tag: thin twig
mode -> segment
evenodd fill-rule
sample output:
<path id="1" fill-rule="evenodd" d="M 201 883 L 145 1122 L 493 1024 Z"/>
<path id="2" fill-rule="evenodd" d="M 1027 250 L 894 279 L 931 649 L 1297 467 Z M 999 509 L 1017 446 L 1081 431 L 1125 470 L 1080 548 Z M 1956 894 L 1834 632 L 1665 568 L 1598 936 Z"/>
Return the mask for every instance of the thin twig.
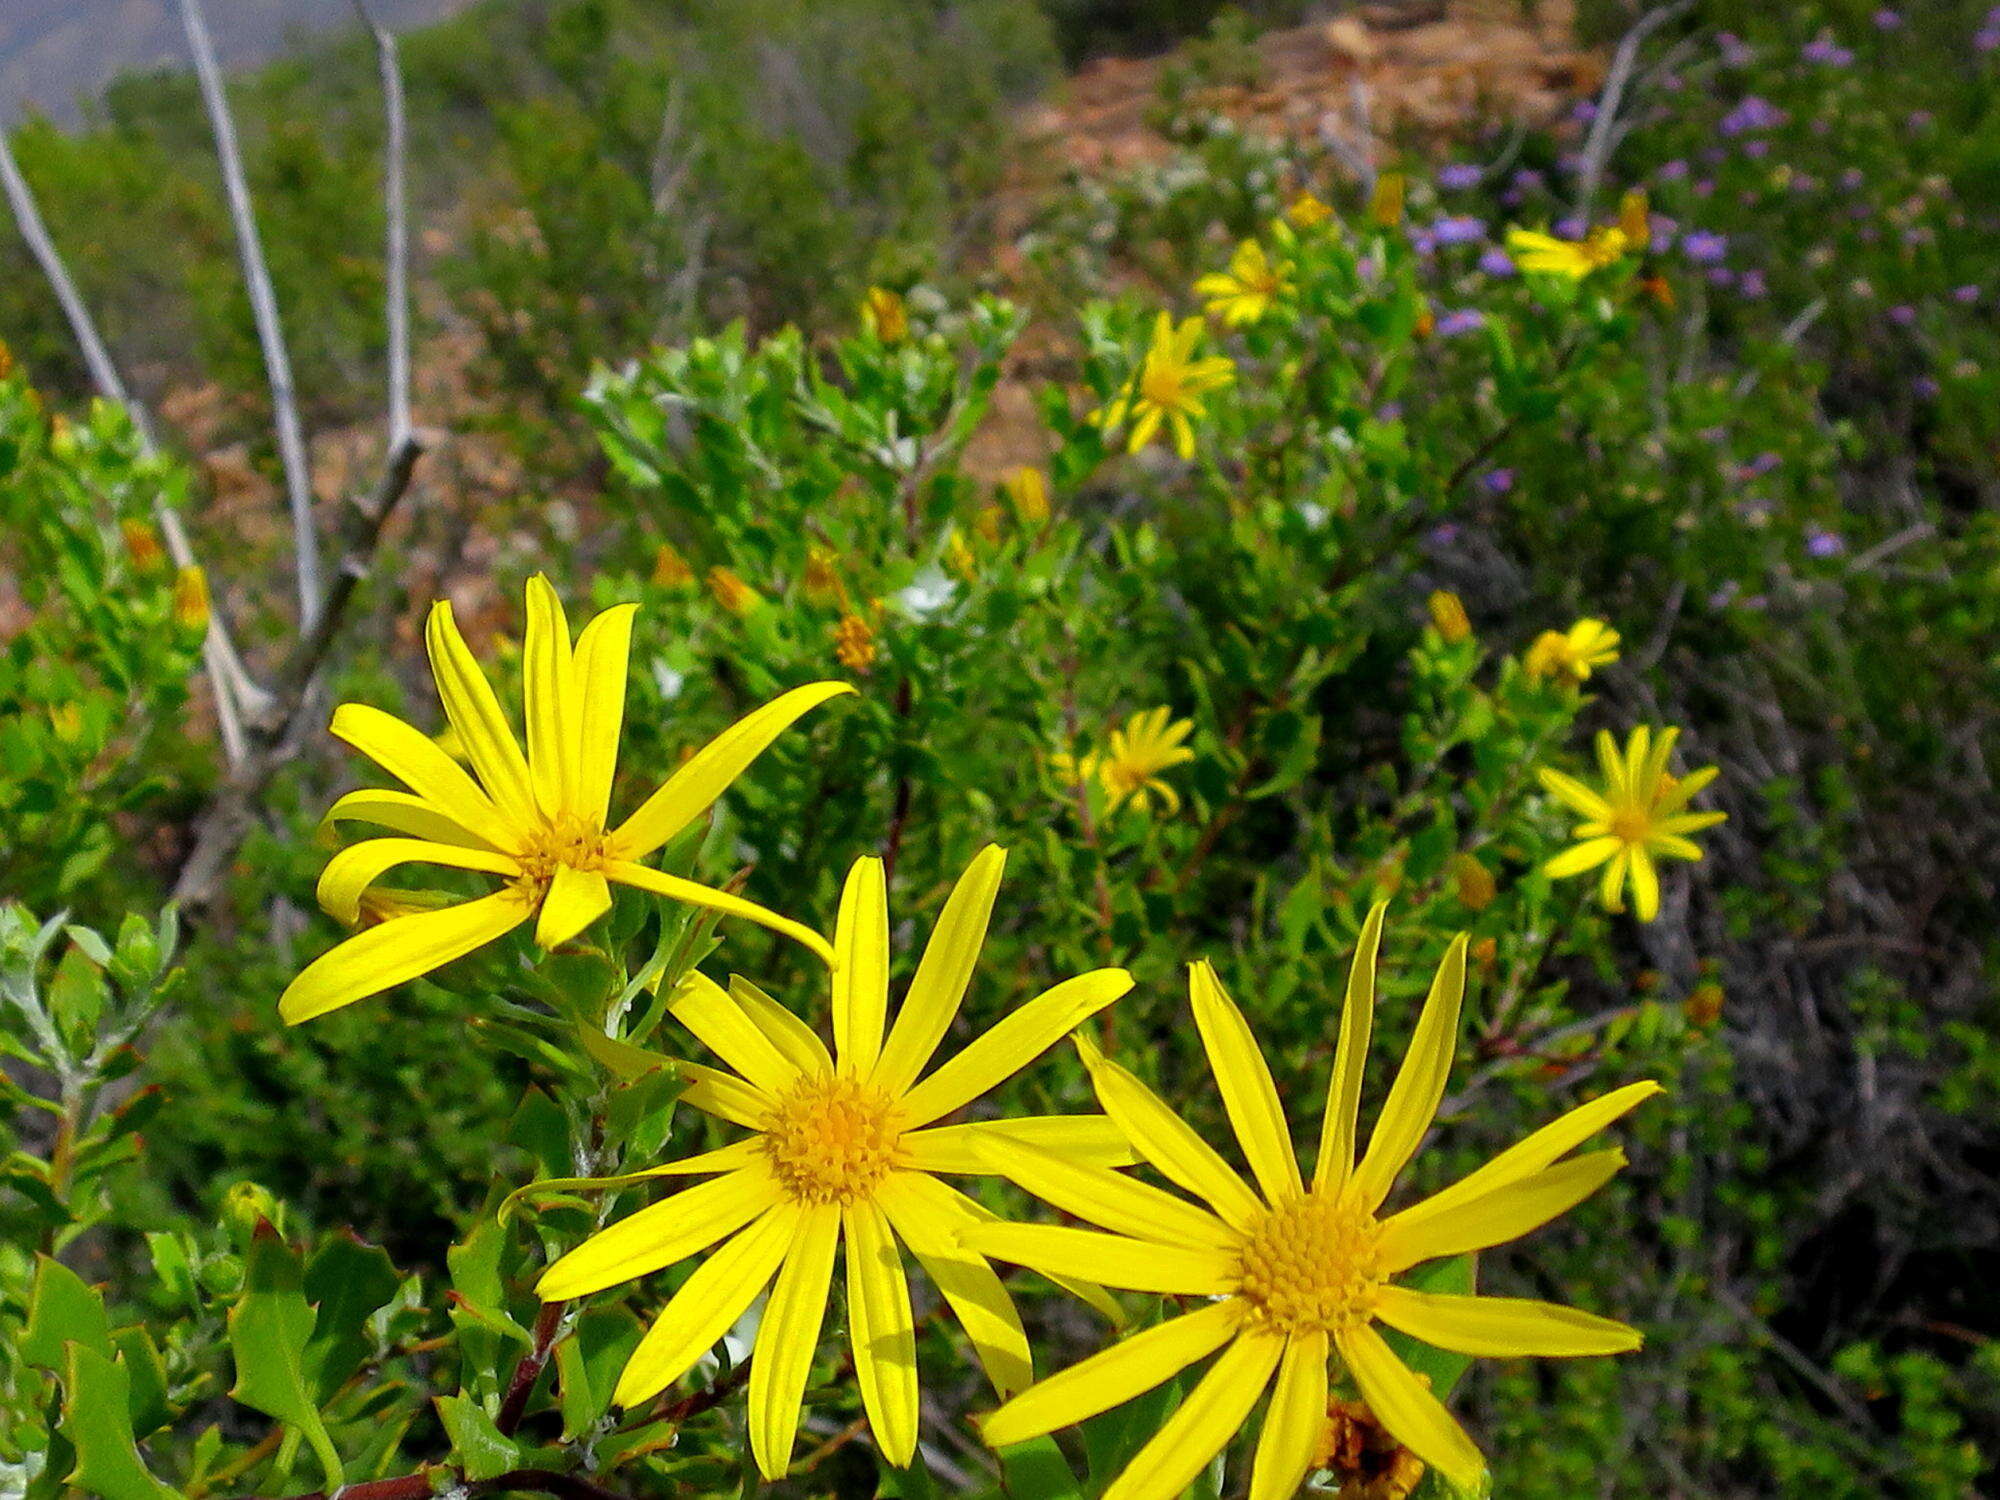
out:
<path id="1" fill-rule="evenodd" d="M 158 450 L 147 412 L 124 385 L 92 318 L 49 233 L 32 192 L 18 166 L 5 132 L 0 131 L 0 180 L 21 235 L 54 292 L 99 394 L 126 410 L 145 454 L 154 455 Z M 267 695 L 254 683 L 242 663 L 220 611 L 220 600 L 213 600 L 203 651 L 226 760 L 235 766 L 248 751 L 242 716 L 264 709 Z M 156 496 L 152 508 L 169 556 L 177 568 L 199 566 L 179 514 Z"/>
<path id="2" fill-rule="evenodd" d="M 458 1497 L 474 1497 L 522 1491 L 552 1495 L 562 1500 L 624 1500 L 619 1494 L 581 1476 L 541 1469 L 517 1469 L 483 1480 L 456 1482 L 445 1487 Z M 428 1472 L 346 1485 L 337 1492 L 340 1500 L 428 1500 L 437 1491 L 433 1480 L 444 1477 Z M 290 1500 L 329 1500 L 325 1491 L 296 1496 Z"/>
<path id="3" fill-rule="evenodd" d="M 318 543 L 313 521 L 311 475 L 298 411 L 289 354 L 250 198 L 241 155 L 217 59 L 198 0 L 178 0 L 203 100 L 211 123 L 248 294 L 260 342 L 272 399 L 274 423 L 292 523 L 301 629 L 309 628 L 322 609 Z"/>
<path id="4" fill-rule="evenodd" d="M 412 431 L 410 304 L 409 300 L 406 172 L 407 136 L 405 99 L 396 39 L 389 30 L 375 22 L 364 0 L 354 0 L 355 8 L 375 42 L 385 115 L 384 189 L 386 226 L 386 309 L 388 328 L 388 446 L 393 452 Z"/>
<path id="5" fill-rule="evenodd" d="M 538 1315 L 530 1348 L 520 1359 L 511 1378 L 495 1421 L 496 1428 L 502 1435 L 511 1437 L 517 1430 L 525 1414 L 528 1401 L 557 1340 L 568 1304 L 562 1300 L 544 1303 Z"/>
<path id="6" fill-rule="evenodd" d="M 1619 137 L 1613 131 L 1641 46 L 1653 33 L 1691 8 L 1694 0 L 1675 0 L 1644 15 L 1629 29 L 1617 48 L 1596 106 L 1596 113 L 1580 158 L 1575 212 L 1586 219 L 1614 144 Z"/>

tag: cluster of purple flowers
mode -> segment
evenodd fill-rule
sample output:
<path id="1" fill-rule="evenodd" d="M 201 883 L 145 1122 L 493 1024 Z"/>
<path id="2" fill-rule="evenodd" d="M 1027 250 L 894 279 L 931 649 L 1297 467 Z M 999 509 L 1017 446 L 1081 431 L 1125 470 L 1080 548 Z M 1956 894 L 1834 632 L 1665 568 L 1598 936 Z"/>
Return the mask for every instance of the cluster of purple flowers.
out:
<path id="1" fill-rule="evenodd" d="M 1782 125 L 1789 119 L 1787 112 L 1755 94 L 1746 97 L 1720 121 L 1719 128 L 1723 135 L 1733 137 L 1753 132 L 1772 129 Z"/>
<path id="2" fill-rule="evenodd" d="M 1454 163 L 1443 167 L 1438 174 L 1438 185 L 1446 190 L 1460 191 L 1477 187 L 1483 179 L 1483 169 L 1476 165 L 1467 163 Z"/>
<path id="3" fill-rule="evenodd" d="M 1829 36 L 1823 34 L 1802 48 L 1802 56 L 1806 61 L 1832 66 L 1843 67 L 1852 63 L 1855 55 L 1852 50 L 1838 44 Z"/>
<path id="4" fill-rule="evenodd" d="M 1692 230 L 1683 236 L 1680 243 L 1682 252 L 1691 262 L 1702 265 L 1719 264 L 1727 255 L 1727 239 L 1721 234 L 1703 230 Z"/>
<path id="5" fill-rule="evenodd" d="M 1485 315 L 1477 308 L 1462 308 L 1448 311 L 1436 320 L 1435 333 L 1441 337 L 1453 337 L 1473 332 L 1485 326 Z"/>
<path id="6" fill-rule="evenodd" d="M 1982 52 L 1991 52 L 2000 48 L 2000 6 L 1987 12 L 1981 27 L 1975 34 L 1972 40 L 1975 49 Z"/>

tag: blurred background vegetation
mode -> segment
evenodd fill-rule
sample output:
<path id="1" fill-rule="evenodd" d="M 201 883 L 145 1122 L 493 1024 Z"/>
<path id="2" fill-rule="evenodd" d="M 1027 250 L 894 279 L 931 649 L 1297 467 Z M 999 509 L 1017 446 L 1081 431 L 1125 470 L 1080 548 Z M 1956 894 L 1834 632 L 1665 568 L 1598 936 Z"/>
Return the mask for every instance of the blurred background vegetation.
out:
<path id="1" fill-rule="evenodd" d="M 989 837 L 1014 848 L 985 1014 L 1067 966 L 1123 962 L 1141 981 L 1116 1023 L 1158 1080 L 1206 1097 L 1181 1019 L 1180 964 L 1215 955 L 1299 1098 L 1319 1089 L 1338 974 L 1367 901 L 1394 892 L 1393 992 L 1413 993 L 1453 929 L 1491 940 L 1446 1152 L 1469 1162 L 1579 1090 L 1658 1072 L 1674 1095 L 1637 1122 L 1630 1179 L 1495 1274 L 1644 1325 L 1649 1347 L 1631 1360 L 1477 1372 L 1460 1396 L 1509 1496 L 1974 1496 L 2000 1475 L 2000 926 L 2000 721 L 2000 19 L 1978 4 L 1678 5 L 1637 49 L 1609 130 L 1595 128 L 1631 9 L 1614 2 L 1215 6 L 1190 0 L 491 0 L 401 37 L 417 247 L 418 417 L 440 432 L 338 656 L 338 691 L 433 722 L 417 624 L 434 596 L 507 638 L 524 574 L 546 569 L 575 607 L 642 599 L 626 762 L 636 780 L 779 686 L 848 670 L 864 691 L 744 783 L 715 839 L 760 900 L 824 920 L 848 860 L 898 840 L 898 914 L 927 921 L 952 873 Z M 185 508 L 220 608 L 260 663 L 283 653 L 289 583 L 265 383 L 204 115 L 189 75 L 122 77 L 73 130 L 23 123 L 12 146 L 135 394 L 162 419 L 163 458 L 99 411 L 68 328 L 22 243 L 0 237 L 0 515 L 9 536 L 0 669 L 0 896 L 109 931 L 164 901 L 219 774 L 171 570 L 130 540 L 159 499 Z M 505 956 L 294 1034 L 276 1027 L 275 994 L 334 929 L 310 911 L 318 813 L 355 769 L 318 739 L 277 778 L 222 897 L 188 923 L 185 979 L 146 1047 L 161 1099 L 141 1158 L 113 1160 L 72 1262 L 158 1313 L 147 1230 L 227 1249 L 216 1220 L 253 1185 L 283 1200 L 298 1235 L 349 1227 L 428 1276 L 501 1190 L 534 1174 L 539 1064 L 462 1041 Z M 230 82 L 327 514 L 373 481 L 384 348 L 380 102 L 368 39 L 328 37 Z M 1392 274 L 1354 294 L 1359 314 L 1241 335 L 1238 378 L 1191 465 L 1111 455 L 1081 417 L 1126 370 L 1158 306 L 1197 311 L 1188 286 L 1309 190 L 1332 204 L 1362 266 L 1366 171 L 1395 168 L 1411 183 Z M 1731 818 L 1651 926 L 1607 916 L 1534 874 L 1563 827 L 1521 773 L 1634 723 L 1677 724 Z M 1180 817 L 1078 822 L 1046 761 L 1159 704 L 1196 724 Z M 1652 243 L 1611 292 L 1551 305 L 1493 257 L 1509 222 L 1576 232 L 1648 192 Z M 9 1085 L 0 1324 L 26 1307 L 45 1131 Z M 1624 633 L 1624 658 L 1575 700 L 1534 688 L 1511 665 L 1538 633 L 1591 615 Z M 783 950 L 738 933 L 729 962 L 817 1005 Z M 916 331 L 904 345 L 853 332 L 869 286 L 899 292 Z M 1055 521 L 1025 521 L 998 485 L 1020 463 L 1049 470 Z M 1423 607 L 1437 588 L 1462 596 L 1474 636 L 1446 640 Z M 699 585 L 715 566 L 741 574 L 769 606 L 734 610 Z M 1023 1100 L 1077 1107 L 1069 1063 L 1029 1076 Z M 836 661 L 839 616 L 873 620 L 875 659 Z M 412 1451 L 451 1440 L 419 1414 Z"/>

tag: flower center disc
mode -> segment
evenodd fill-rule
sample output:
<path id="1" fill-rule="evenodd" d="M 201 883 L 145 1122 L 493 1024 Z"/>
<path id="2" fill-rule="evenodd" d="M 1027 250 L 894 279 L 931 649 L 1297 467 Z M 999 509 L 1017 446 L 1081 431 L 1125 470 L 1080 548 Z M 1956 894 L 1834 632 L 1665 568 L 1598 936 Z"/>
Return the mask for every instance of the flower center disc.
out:
<path id="1" fill-rule="evenodd" d="M 1611 834 L 1629 844 L 1643 844 L 1652 833 L 1652 820 L 1644 810 L 1635 806 L 1616 807 L 1607 825 Z"/>
<path id="2" fill-rule="evenodd" d="M 889 1096 L 852 1078 L 837 1076 L 806 1077 L 781 1096 L 767 1123 L 762 1144 L 784 1189 L 801 1202 L 848 1204 L 867 1196 L 893 1164 L 900 1133 Z"/>
<path id="3" fill-rule="evenodd" d="M 1379 1229 L 1373 1217 L 1338 1199 L 1310 1193 L 1270 1210 L 1249 1230 L 1240 1248 L 1240 1292 L 1270 1324 L 1287 1333 L 1338 1332 L 1372 1317 L 1376 1289 L 1383 1283 L 1378 1248 Z"/>
<path id="4" fill-rule="evenodd" d="M 544 825 L 531 845 L 518 856 L 525 880 L 539 890 L 545 890 L 558 868 L 566 866 L 582 870 L 599 869 L 605 864 L 603 829 L 572 815 L 566 815 Z"/>

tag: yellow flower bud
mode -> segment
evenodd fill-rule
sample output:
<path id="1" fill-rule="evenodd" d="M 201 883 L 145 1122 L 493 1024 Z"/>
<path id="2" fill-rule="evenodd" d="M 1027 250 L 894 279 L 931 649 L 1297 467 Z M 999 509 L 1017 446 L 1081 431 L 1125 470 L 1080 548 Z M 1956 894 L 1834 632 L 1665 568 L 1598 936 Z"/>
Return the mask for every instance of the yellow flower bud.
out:
<path id="1" fill-rule="evenodd" d="M 746 616 L 762 607 L 764 600 L 742 577 L 726 566 L 717 565 L 710 568 L 707 575 L 707 582 L 711 594 L 722 607 L 739 616 Z"/>
<path id="2" fill-rule="evenodd" d="M 1286 216 L 1292 224 L 1300 228 L 1312 228 L 1325 222 L 1333 216 L 1332 209 L 1311 192 L 1303 192 L 1287 207 Z"/>
<path id="3" fill-rule="evenodd" d="M 973 581 L 977 576 L 978 568 L 976 555 L 962 533 L 954 531 L 947 542 L 945 562 L 949 570 L 967 582 Z"/>
<path id="4" fill-rule="evenodd" d="M 1720 1019 L 1725 1003 L 1725 993 L 1722 986 L 1712 981 L 1696 985 L 1684 1001 L 1684 1013 L 1691 1024 L 1704 1028 L 1712 1026 Z"/>
<path id="5" fill-rule="evenodd" d="M 892 290 L 879 287 L 870 287 L 863 301 L 861 312 L 862 322 L 867 332 L 884 344 L 897 344 L 908 338 L 910 330 L 906 305 L 901 295 Z"/>
<path id="6" fill-rule="evenodd" d="M 1370 196 L 1368 215 L 1371 223 L 1387 229 L 1401 222 L 1404 212 L 1407 179 L 1399 171 L 1379 174 Z"/>
<path id="7" fill-rule="evenodd" d="M 1650 241 L 1650 225 L 1649 202 L 1646 192 L 1634 190 L 1624 194 L 1620 202 L 1619 227 L 1633 252 L 1645 251 Z"/>
<path id="8" fill-rule="evenodd" d="M 809 544 L 803 580 L 804 593 L 811 603 L 824 608 L 845 603 L 845 589 L 838 576 L 836 556 L 830 548 L 818 543 Z"/>
<path id="9" fill-rule="evenodd" d="M 671 543 L 661 542 L 656 551 L 651 581 L 655 587 L 677 591 L 690 587 L 695 581 L 695 573 L 683 556 Z"/>
<path id="10" fill-rule="evenodd" d="M 179 568 L 176 576 L 172 599 L 172 613 L 175 624 L 189 631 L 205 632 L 210 618 L 211 601 L 204 571 L 197 564 Z"/>
<path id="11" fill-rule="evenodd" d="M 1462 602 L 1456 594 L 1446 590 L 1437 590 L 1430 595 L 1427 604 L 1432 623 L 1445 643 L 1454 645 L 1469 639 L 1472 634 L 1472 628 Z"/>
<path id="12" fill-rule="evenodd" d="M 140 518 L 128 518 L 120 522 L 120 529 L 128 555 L 135 568 L 142 572 L 151 572 L 161 566 L 164 560 L 164 552 L 159 534 L 150 523 Z"/>
<path id="13" fill-rule="evenodd" d="M 81 737 L 83 730 L 83 717 L 80 706 L 74 703 L 64 703 L 49 706 L 48 715 L 55 737 L 63 743 L 74 743 Z"/>
<path id="14" fill-rule="evenodd" d="M 1497 893 L 1496 879 L 1478 859 L 1469 853 L 1461 852 L 1454 855 L 1449 863 L 1458 901 L 1473 912 L 1483 911 L 1493 903 Z"/>
<path id="15" fill-rule="evenodd" d="M 1051 506 L 1045 477 L 1038 468 L 1023 465 L 1012 470 L 1003 482 L 1003 487 L 1018 517 L 1025 525 L 1041 525 L 1049 519 Z"/>

